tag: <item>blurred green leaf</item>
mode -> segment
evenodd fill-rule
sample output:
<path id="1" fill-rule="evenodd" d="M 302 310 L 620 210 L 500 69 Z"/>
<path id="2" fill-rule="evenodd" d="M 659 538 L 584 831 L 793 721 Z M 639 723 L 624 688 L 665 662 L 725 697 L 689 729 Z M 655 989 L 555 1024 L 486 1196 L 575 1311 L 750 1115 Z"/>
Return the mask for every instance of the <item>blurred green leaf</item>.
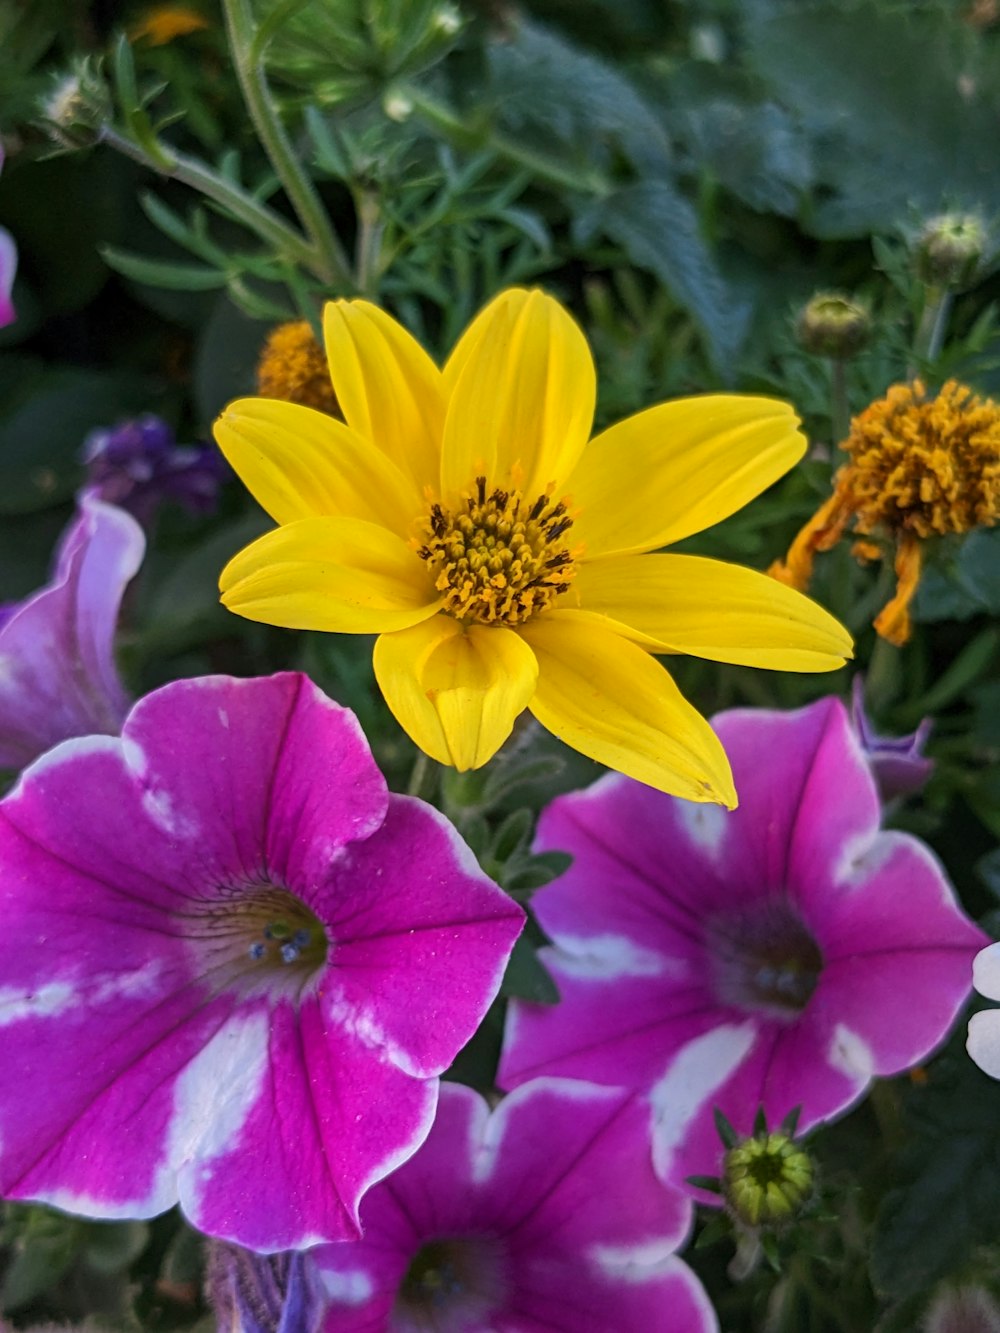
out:
<path id="1" fill-rule="evenodd" d="M 701 329 L 719 376 L 731 377 L 735 360 L 748 328 L 750 307 L 728 289 L 702 236 L 693 206 L 665 181 L 648 181 L 625 187 L 589 206 L 575 218 L 575 237 L 584 245 L 600 234 L 616 242 L 634 264 L 655 274 Z"/>
<path id="2" fill-rule="evenodd" d="M 69 499 L 83 477 L 78 455 L 87 433 L 98 427 L 107 426 L 149 407 L 150 394 L 146 380 L 124 372 L 70 367 L 42 367 L 17 356 L 11 364 L 26 367 L 27 377 L 20 391 L 4 393 L 0 429 L 0 515 L 27 513 L 44 509 Z M 11 354 L 0 354 L 0 385 L 4 378 L 3 365 Z"/>
<path id="3" fill-rule="evenodd" d="M 756 105 L 727 98 L 715 98 L 681 108 L 681 116 L 700 166 L 709 168 L 724 186 L 754 209 L 794 217 L 801 206 L 803 192 L 813 183 L 811 144 L 803 129 L 785 109 L 772 102 Z"/>
<path id="4" fill-rule="evenodd" d="M 225 287 L 227 280 L 227 273 L 204 265 L 158 260 L 124 251 L 115 247 L 105 246 L 101 252 L 108 265 L 122 275 L 140 283 L 185 291 L 202 291 Z"/>
<path id="5" fill-rule="evenodd" d="M 747 59 L 775 98 L 798 114 L 816 146 L 816 176 L 828 188 L 814 203 L 810 228 L 823 237 L 854 236 L 888 227 L 917 210 L 927 213 L 953 206 L 994 211 L 1000 208 L 1000 174 L 997 170 L 997 125 L 1000 114 L 1000 49 L 942 7 L 835 2 L 802 4 L 779 0 L 756 0 L 744 8 Z"/>
<path id="6" fill-rule="evenodd" d="M 551 30 L 523 19 L 507 41 L 493 43 L 489 55 L 490 82 L 485 92 L 494 105 L 499 126 L 527 148 L 555 153 L 569 166 L 601 168 L 617 153 L 622 153 L 639 171 L 661 173 L 670 169 L 672 159 L 671 146 L 662 121 L 623 72 L 612 63 L 584 51 Z"/>
<path id="7" fill-rule="evenodd" d="M 936 1063 L 931 1084 L 910 1095 L 907 1139 L 894 1164 L 900 1185 L 886 1193 L 877 1215 L 871 1266 L 873 1284 L 880 1291 L 900 1298 L 930 1287 L 980 1245 L 1000 1239 L 996 1202 L 1000 1188 L 1000 1085 L 979 1070 L 962 1050 Z"/>

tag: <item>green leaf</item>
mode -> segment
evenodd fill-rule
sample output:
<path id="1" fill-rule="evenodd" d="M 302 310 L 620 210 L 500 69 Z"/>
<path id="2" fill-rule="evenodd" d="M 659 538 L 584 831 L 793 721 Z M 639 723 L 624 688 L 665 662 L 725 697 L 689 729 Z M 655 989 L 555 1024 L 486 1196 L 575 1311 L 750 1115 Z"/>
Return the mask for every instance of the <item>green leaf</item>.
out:
<path id="1" fill-rule="evenodd" d="M 1000 50 L 940 7 L 854 3 L 759 3 L 743 7 L 747 60 L 777 100 L 796 112 L 810 131 L 816 150 L 816 177 L 828 188 L 816 201 L 810 222 L 815 233 L 829 237 L 852 236 L 889 226 L 919 210 L 925 213 L 963 206 L 994 213 L 1000 206 L 1000 175 L 997 171 L 996 127 L 1000 113 Z"/>
<path id="2" fill-rule="evenodd" d="M 220 270 L 203 265 L 159 260 L 141 256 L 110 246 L 104 246 L 101 252 L 107 264 L 122 275 L 140 283 L 186 291 L 202 291 L 225 287 L 229 276 Z"/>
<path id="3" fill-rule="evenodd" d="M 914 619 L 923 622 L 933 622 L 946 619 L 966 620 L 978 614 L 1000 615 L 1000 527 L 974 531 L 964 538 L 950 556 L 930 564 L 922 576 L 914 606 Z"/>
<path id="4" fill-rule="evenodd" d="M 218 576 L 227 561 L 241 549 L 261 535 L 270 525 L 265 515 L 258 511 L 227 525 L 217 527 L 203 540 L 179 557 L 159 549 L 151 554 L 146 569 L 151 586 L 144 615 L 145 631 L 137 642 L 138 650 L 144 655 L 154 656 L 165 648 L 175 650 L 234 629 L 236 622 L 219 601 Z"/>
<path id="5" fill-rule="evenodd" d="M 664 180 L 629 185 L 590 206 L 577 216 L 574 229 L 577 241 L 584 244 L 600 233 L 618 244 L 633 263 L 654 273 L 700 328 L 717 371 L 724 377 L 729 373 L 748 329 L 750 306 L 735 297 L 726 284 L 699 230 L 696 214 L 690 203 Z"/>
<path id="6" fill-rule="evenodd" d="M 124 1272 L 144 1250 L 149 1240 L 150 1230 L 146 1223 L 137 1221 L 123 1222 L 93 1222 L 86 1225 L 83 1244 L 84 1257 L 89 1266 L 99 1272 L 109 1274 Z"/>
<path id="7" fill-rule="evenodd" d="M 554 981 L 538 957 L 533 945 L 522 935 L 516 942 L 510 957 L 501 987 L 500 994 L 543 1004 L 554 1004 L 559 1002 L 559 993 Z"/>
<path id="8" fill-rule="evenodd" d="M 786 110 L 772 102 L 756 105 L 721 96 L 681 108 L 681 119 L 700 164 L 707 165 L 724 186 L 755 210 L 795 217 L 801 206 L 803 193 L 813 182 L 811 143 L 802 128 Z"/>
<path id="9" fill-rule="evenodd" d="M 38 368 L 36 362 L 22 391 L 3 395 L 5 411 L 0 418 L 0 515 L 22 514 L 41 510 L 66 501 L 83 479 L 79 456 L 86 435 L 94 428 L 112 425 L 118 420 L 151 406 L 145 381 L 125 373 L 65 367 Z M 15 366 L 29 364 L 19 357 L 11 359 Z M 10 353 L 0 355 L 1 368 Z"/>
<path id="10" fill-rule="evenodd" d="M 996 1199 L 1000 1193 L 1000 1085 L 981 1072 L 960 1048 L 953 1055 L 936 1061 L 929 1086 L 914 1091 L 909 1098 L 909 1132 L 894 1164 L 897 1185 L 884 1196 L 876 1221 L 871 1267 L 872 1281 L 878 1290 L 900 1299 L 931 1286 L 970 1256 L 976 1246 L 997 1241 Z"/>
<path id="11" fill-rule="evenodd" d="M 580 165 L 601 165 L 617 147 L 638 170 L 662 172 L 670 167 L 671 149 L 664 125 L 632 83 L 614 65 L 575 46 L 554 31 L 522 19 L 509 40 L 493 43 L 490 50 L 490 82 L 487 93 L 494 101 L 500 126 L 530 149 L 551 152 Z"/>

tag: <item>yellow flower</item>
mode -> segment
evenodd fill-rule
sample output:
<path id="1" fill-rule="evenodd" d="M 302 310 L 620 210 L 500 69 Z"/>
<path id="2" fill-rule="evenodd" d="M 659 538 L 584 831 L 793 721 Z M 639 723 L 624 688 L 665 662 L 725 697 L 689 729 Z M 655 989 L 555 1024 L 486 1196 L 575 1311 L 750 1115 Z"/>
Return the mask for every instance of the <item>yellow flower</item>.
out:
<path id="1" fill-rule="evenodd" d="M 339 415 L 338 403 L 331 382 L 324 353 L 307 320 L 285 322 L 272 329 L 260 354 L 257 369 L 257 387 L 262 396 L 305 405 L 330 414 Z"/>
<path id="2" fill-rule="evenodd" d="M 378 634 L 373 663 L 382 692 L 399 723 L 429 756 L 463 770 L 483 766 L 505 741 L 524 707 L 567 745 L 667 793 L 734 806 L 736 800 L 727 758 L 707 722 L 686 702 L 652 653 L 691 653 L 716 660 L 782 669 L 820 671 L 837 668 L 851 652 L 848 634 L 824 610 L 763 574 L 692 555 L 649 554 L 733 513 L 800 459 L 805 445 L 791 407 L 771 399 L 720 395 L 666 403 L 630 418 L 587 443 L 595 401 L 595 371 L 584 336 L 562 306 L 539 291 L 512 289 L 496 298 L 469 326 L 441 371 L 395 320 L 366 301 L 329 303 L 325 311 L 325 347 L 345 423 L 293 404 L 255 398 L 234 402 L 216 423 L 216 437 L 230 462 L 279 527 L 237 554 L 220 576 L 224 605 L 251 619 L 293 628 Z"/>
<path id="3" fill-rule="evenodd" d="M 816 552 L 831 549 L 850 525 L 859 537 L 852 550 L 862 560 L 882 558 L 884 548 L 870 537 L 884 540 L 893 554 L 898 591 L 873 622 L 878 633 L 893 644 L 904 644 L 911 634 L 909 607 L 918 585 L 922 561 L 921 543 L 936 536 L 966 533 L 977 527 L 994 525 L 1000 517 L 1000 407 L 957 382 L 947 381 L 936 398 L 929 398 L 920 380 L 911 385 L 897 384 L 853 420 L 845 448 L 851 460 L 837 472 L 833 493 L 795 538 L 784 561 L 775 563 L 770 572 L 786 585 L 805 590 L 811 577 Z"/>

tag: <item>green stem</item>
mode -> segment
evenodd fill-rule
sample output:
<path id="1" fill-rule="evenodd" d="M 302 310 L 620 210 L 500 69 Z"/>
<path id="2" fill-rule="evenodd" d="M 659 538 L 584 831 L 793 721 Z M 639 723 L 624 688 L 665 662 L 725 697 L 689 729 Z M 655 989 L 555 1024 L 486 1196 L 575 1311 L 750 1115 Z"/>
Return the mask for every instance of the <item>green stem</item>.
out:
<path id="1" fill-rule="evenodd" d="M 843 453 L 838 457 L 838 448 L 843 445 L 850 432 L 850 408 L 847 390 L 846 375 L 846 363 L 842 359 L 830 358 L 831 425 L 833 434 L 834 450 L 832 460 L 834 468 L 838 467 L 843 459 Z"/>
<path id="2" fill-rule="evenodd" d="M 352 287 L 349 263 L 311 180 L 300 164 L 279 117 L 268 87 L 261 62 L 254 55 L 254 22 L 249 0 L 223 0 L 231 53 L 244 100 L 259 138 L 274 170 L 295 210 L 304 229 L 311 238 L 318 257 L 318 276 L 324 281 L 345 291 Z"/>
<path id="3" fill-rule="evenodd" d="M 879 636 L 876 637 L 865 678 L 866 692 L 871 702 L 872 711 L 876 713 L 883 711 L 898 696 L 901 671 L 901 662 L 900 649 Z"/>
<path id="4" fill-rule="evenodd" d="M 373 300 L 377 295 L 382 238 L 384 231 L 379 201 L 375 193 L 369 190 L 361 190 L 356 194 L 355 203 L 358 225 L 356 248 L 355 279 L 357 288 L 361 295 Z"/>
<path id="5" fill-rule="evenodd" d="M 110 126 L 101 129 L 101 141 L 135 161 L 165 177 L 177 180 L 210 199 L 286 257 L 316 272 L 316 257 L 308 241 L 276 213 L 238 185 L 219 175 L 198 159 L 161 145 L 157 156 L 153 156 L 134 140 Z"/>
<path id="6" fill-rule="evenodd" d="M 431 799 L 433 795 L 432 789 L 435 781 L 435 764 L 422 749 L 417 754 L 407 788 L 407 794 L 427 800 Z"/>
<path id="7" fill-rule="evenodd" d="M 525 169 L 537 178 L 558 188 L 578 193 L 583 192 L 600 196 L 610 193 L 611 185 L 602 174 L 592 171 L 577 173 L 567 169 L 545 155 L 534 151 L 500 133 L 490 130 L 485 135 L 470 129 L 469 124 L 436 99 L 421 91 L 408 88 L 406 94 L 416 112 L 434 128 L 462 148 L 488 147 L 507 162 Z"/>
<path id="8" fill-rule="evenodd" d="M 926 291 L 926 298 L 915 338 L 914 349 L 914 356 L 926 364 L 933 364 L 939 357 L 943 346 L 953 299 L 953 293 L 946 288 L 938 286 L 927 286 Z M 911 370 L 911 378 L 915 377 L 915 371 Z"/>

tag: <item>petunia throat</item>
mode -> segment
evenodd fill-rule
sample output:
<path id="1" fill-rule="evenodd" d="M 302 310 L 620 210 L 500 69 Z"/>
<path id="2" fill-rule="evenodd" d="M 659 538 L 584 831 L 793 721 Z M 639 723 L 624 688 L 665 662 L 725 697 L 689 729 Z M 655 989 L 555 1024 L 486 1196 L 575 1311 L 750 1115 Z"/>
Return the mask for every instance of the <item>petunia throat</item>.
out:
<path id="1" fill-rule="evenodd" d="M 200 914 L 204 929 L 188 932 L 211 952 L 211 964 L 220 977 L 228 973 L 231 985 L 242 991 L 285 989 L 300 991 L 323 969 L 329 956 L 330 942 L 322 922 L 302 900 L 284 888 L 265 882 L 249 886 L 239 885 L 219 892 L 225 895 Z"/>
<path id="2" fill-rule="evenodd" d="M 444 610 L 455 618 L 493 625 L 518 626 L 550 606 L 558 595 L 566 591 L 575 574 L 574 554 L 563 540 L 572 523 L 565 499 L 555 502 L 547 492 L 530 502 L 517 490 L 495 489 L 488 493 L 486 477 L 479 475 L 463 506 L 450 510 L 434 502 L 421 534 L 417 554 L 430 565 L 436 587 L 444 596 Z"/>
<path id="3" fill-rule="evenodd" d="M 412 1258 L 397 1292 L 395 1314 L 401 1327 L 433 1333 L 458 1333 L 489 1315 L 503 1298 L 504 1285 L 501 1274 L 503 1258 L 499 1242 L 487 1236 L 468 1236 L 430 1240 L 424 1243 Z"/>
<path id="4" fill-rule="evenodd" d="M 813 936 L 787 899 L 780 897 L 756 904 L 749 909 L 715 918 L 706 928 L 706 944 L 711 963 L 716 994 L 720 1002 L 749 1012 L 792 1019 L 805 1008 L 817 986 L 823 967 L 823 956 Z"/>

